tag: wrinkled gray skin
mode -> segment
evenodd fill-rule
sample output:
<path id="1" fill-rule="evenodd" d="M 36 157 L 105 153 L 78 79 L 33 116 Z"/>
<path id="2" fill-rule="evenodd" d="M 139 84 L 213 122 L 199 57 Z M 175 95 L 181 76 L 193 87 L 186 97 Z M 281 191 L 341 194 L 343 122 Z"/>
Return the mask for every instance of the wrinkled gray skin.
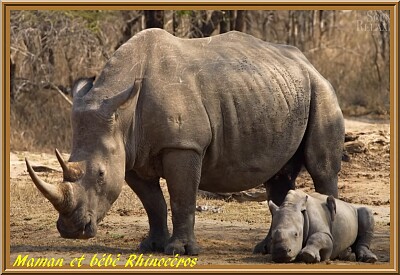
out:
<path id="1" fill-rule="evenodd" d="M 269 206 L 272 216 L 272 222 L 270 230 L 271 234 L 271 248 L 272 260 L 276 262 L 289 262 L 296 259 L 308 263 L 314 263 L 345 256 L 349 247 L 356 255 L 356 261 L 373 262 L 377 261 L 377 257 L 369 249 L 373 237 L 374 227 L 374 220 L 372 212 L 368 209 L 364 207 L 355 207 L 350 204 L 344 202 L 318 193 L 314 193 L 309 195 L 300 190 L 290 190 L 281 206 L 277 206 L 271 201 L 269 201 Z"/>
<path id="2" fill-rule="evenodd" d="M 69 162 L 65 164 L 64 179 L 74 179 L 60 184 L 59 190 L 46 195 L 60 213 L 57 226 L 61 236 L 69 238 L 89 238 L 95 236 L 97 226 L 118 196 L 125 180 L 141 200 L 148 214 L 150 229 L 149 235 L 139 246 L 144 251 L 164 251 L 168 254 L 198 254 L 194 232 L 196 191 L 200 189 L 213 192 L 234 192 L 248 189 L 264 183 L 268 192 L 268 197 L 278 204 L 282 202 L 288 190 L 293 189 L 296 176 L 304 164 L 312 177 L 317 191 L 337 197 L 337 175 L 340 169 L 344 134 L 343 117 L 334 92 L 329 82 L 320 75 L 297 48 L 265 42 L 243 33 L 233 32 L 207 38 L 189 40 L 177 38 L 160 29 L 148 29 L 137 34 L 116 51 L 94 83 L 82 80 L 76 88 L 72 112 L 73 144 Z M 167 208 L 159 183 L 160 176 L 166 179 L 171 201 L 173 230 L 171 238 L 167 228 Z M 72 177 L 68 165 L 80 168 Z M 258 247 L 257 253 L 265 250 L 266 238 Z"/>

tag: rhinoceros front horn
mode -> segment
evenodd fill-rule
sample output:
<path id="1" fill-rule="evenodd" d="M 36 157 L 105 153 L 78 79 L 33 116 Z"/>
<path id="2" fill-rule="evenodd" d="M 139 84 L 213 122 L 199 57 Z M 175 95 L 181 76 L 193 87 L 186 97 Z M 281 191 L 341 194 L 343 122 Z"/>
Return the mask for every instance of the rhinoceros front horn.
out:
<path id="1" fill-rule="evenodd" d="M 62 157 L 58 149 L 55 149 L 55 153 L 58 160 L 62 168 L 63 172 L 63 177 L 64 181 L 73 182 L 77 181 L 83 174 L 83 170 L 80 167 L 80 163 L 76 162 L 70 162 L 66 163 Z"/>
<path id="2" fill-rule="evenodd" d="M 40 191 L 53 205 L 59 212 L 63 212 L 72 207 L 72 205 L 70 205 L 71 201 L 70 197 L 68 193 L 69 189 L 65 188 L 68 186 L 62 186 L 61 184 L 55 185 L 47 183 L 39 178 L 36 174 L 29 162 L 27 158 L 25 158 L 27 169 L 31 178 L 36 186 Z"/>

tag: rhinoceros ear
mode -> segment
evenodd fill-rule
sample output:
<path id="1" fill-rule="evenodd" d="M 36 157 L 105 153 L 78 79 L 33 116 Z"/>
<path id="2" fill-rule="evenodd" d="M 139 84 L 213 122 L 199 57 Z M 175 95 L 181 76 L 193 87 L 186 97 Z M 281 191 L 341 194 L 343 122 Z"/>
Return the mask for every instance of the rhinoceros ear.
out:
<path id="1" fill-rule="evenodd" d="M 93 83 L 95 79 L 94 75 L 93 77 L 87 78 L 81 78 L 75 81 L 74 85 L 71 91 L 71 94 L 73 98 L 82 97 L 89 92 L 92 87 L 93 87 Z"/>
<path id="2" fill-rule="evenodd" d="M 132 85 L 131 85 L 125 90 L 110 98 L 106 98 L 103 102 L 102 105 L 103 111 L 106 115 L 110 116 L 115 113 L 118 109 L 122 109 L 128 107 L 135 97 L 135 95 L 139 92 L 142 85 L 142 79 L 136 79 Z"/>
<path id="3" fill-rule="evenodd" d="M 269 200 L 268 204 L 271 214 L 274 215 L 277 211 L 279 208 L 272 200 Z"/>
<path id="4" fill-rule="evenodd" d="M 309 232 L 309 227 L 310 227 L 309 223 L 309 219 L 308 212 L 306 210 L 302 211 L 302 213 L 304 218 L 303 235 L 303 248 L 306 244 L 306 242 L 308 238 Z"/>

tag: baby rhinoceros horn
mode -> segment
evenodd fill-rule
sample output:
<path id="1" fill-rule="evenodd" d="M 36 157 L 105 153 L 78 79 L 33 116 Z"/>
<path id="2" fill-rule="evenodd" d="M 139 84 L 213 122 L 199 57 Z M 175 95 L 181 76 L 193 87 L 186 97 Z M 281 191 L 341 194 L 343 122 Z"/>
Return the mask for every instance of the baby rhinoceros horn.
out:
<path id="1" fill-rule="evenodd" d="M 74 207 L 72 195 L 73 195 L 72 187 L 73 187 L 70 183 L 50 184 L 40 179 L 36 174 L 34 170 L 26 157 L 25 160 L 28 172 L 35 185 L 39 190 L 53 205 L 57 211 L 62 212 L 67 212 Z"/>
<path id="2" fill-rule="evenodd" d="M 81 164 L 78 162 L 70 162 L 66 163 L 62 157 L 58 149 L 55 149 L 56 156 L 62 168 L 63 172 L 63 177 L 64 181 L 69 182 L 74 182 L 80 179 L 84 172 L 81 167 Z"/>

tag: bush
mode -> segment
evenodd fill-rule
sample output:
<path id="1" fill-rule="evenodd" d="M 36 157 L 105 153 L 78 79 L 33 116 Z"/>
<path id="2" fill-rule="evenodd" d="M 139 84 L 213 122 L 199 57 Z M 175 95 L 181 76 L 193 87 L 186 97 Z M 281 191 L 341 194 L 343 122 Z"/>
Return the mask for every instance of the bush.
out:
<path id="1" fill-rule="evenodd" d="M 94 76 L 99 72 L 120 43 L 124 22 L 118 11 L 11 11 L 11 60 L 14 67 L 11 112 L 11 150 L 38 150 L 47 152 L 53 150 L 55 146 L 69 152 L 71 142 L 70 107 L 50 86 L 55 85 L 65 92 L 69 89 L 77 78 Z"/>

